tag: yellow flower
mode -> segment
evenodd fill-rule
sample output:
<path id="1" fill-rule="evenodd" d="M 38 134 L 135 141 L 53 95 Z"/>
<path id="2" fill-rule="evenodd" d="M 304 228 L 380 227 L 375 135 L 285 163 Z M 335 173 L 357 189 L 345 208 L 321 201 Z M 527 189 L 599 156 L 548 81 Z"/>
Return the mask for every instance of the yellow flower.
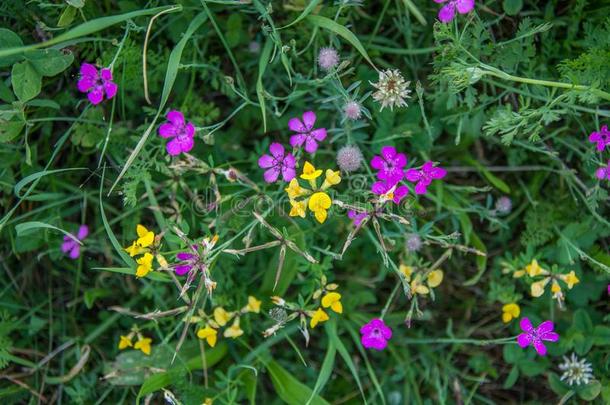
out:
<path id="1" fill-rule="evenodd" d="M 341 294 L 334 292 L 327 293 L 322 299 L 321 303 L 324 308 L 330 307 L 334 312 L 341 314 L 343 311 L 341 300 Z"/>
<path id="2" fill-rule="evenodd" d="M 413 272 L 413 268 L 411 266 L 403 265 L 405 264 L 400 264 L 399 269 L 400 273 L 402 273 L 405 277 L 407 281 L 410 280 L 411 276 Z"/>
<path id="3" fill-rule="evenodd" d="M 246 307 L 244 307 L 245 312 L 250 312 L 259 313 L 260 311 L 261 303 L 263 303 L 259 300 L 258 300 L 253 296 L 249 296 L 248 299 L 248 303 Z"/>
<path id="4" fill-rule="evenodd" d="M 213 399 L 208 397 L 206 399 L 205 397 L 204 403 L 201 405 L 213 405 Z"/>
<path id="5" fill-rule="evenodd" d="M 224 326 L 232 319 L 233 315 L 232 313 L 226 311 L 224 308 L 220 307 L 216 307 L 213 314 L 215 322 L 220 326 Z"/>
<path id="6" fill-rule="evenodd" d="M 341 180 L 340 173 L 340 171 L 335 171 L 328 169 L 327 169 L 325 173 L 325 179 L 321 187 L 322 191 L 332 186 L 339 184 Z"/>
<path id="7" fill-rule="evenodd" d="M 510 303 L 505 305 L 502 307 L 503 314 L 502 312 L 502 319 L 504 323 L 508 323 L 513 319 L 515 319 L 519 317 L 520 313 L 520 308 L 518 304 L 514 303 Z"/>
<path id="8" fill-rule="evenodd" d="M 244 333 L 242 329 L 240 327 L 240 322 L 239 317 L 236 317 L 231 327 L 228 328 L 224 330 L 223 336 L 229 338 L 234 338 L 234 339 L 240 336 Z"/>
<path id="9" fill-rule="evenodd" d="M 305 218 L 306 213 L 307 205 L 306 201 L 298 201 L 290 199 L 291 209 L 288 216 L 292 216 L 290 217 L 299 216 Z"/>
<path id="10" fill-rule="evenodd" d="M 134 349 L 139 350 L 141 350 L 144 354 L 149 355 L 150 355 L 151 351 L 151 345 L 152 339 L 150 338 L 145 338 L 140 336 L 134 346 Z"/>
<path id="11" fill-rule="evenodd" d="M 152 269 L 152 267 L 153 255 L 149 253 L 145 253 L 145 254 L 136 260 L 137 264 L 138 264 L 136 272 L 136 277 L 140 278 L 146 276 Z"/>
<path id="12" fill-rule="evenodd" d="M 294 199 L 303 195 L 307 194 L 308 190 L 302 188 L 299 184 L 296 178 L 293 178 L 290 182 L 288 187 L 284 189 L 287 193 L 290 199 Z"/>
<path id="13" fill-rule="evenodd" d="M 138 224 L 136 228 L 136 231 L 138 236 L 137 243 L 142 247 L 146 247 L 150 246 L 154 242 L 155 234 L 142 225 Z"/>
<path id="14" fill-rule="evenodd" d="M 326 220 L 327 216 L 327 209 L 331 207 L 332 201 L 328 194 L 324 192 L 315 192 L 310 198 L 308 204 L 309 209 L 314 212 L 314 214 L 318 222 L 322 223 Z"/>
<path id="15" fill-rule="evenodd" d="M 551 288 L 551 292 L 554 294 L 560 293 L 561 292 L 561 288 L 558 282 L 554 279 L 553 280 Z"/>
<path id="16" fill-rule="evenodd" d="M 128 347 L 132 347 L 133 345 L 131 336 L 125 336 L 121 335 L 120 338 L 120 340 L 118 346 L 119 350 L 122 350 Z"/>
<path id="17" fill-rule="evenodd" d="M 572 271 L 566 275 L 561 275 L 560 278 L 567 284 L 568 288 L 568 289 L 572 289 L 574 285 L 579 283 L 579 280 L 576 275 L 574 271 Z"/>
<path id="18" fill-rule="evenodd" d="M 540 275 L 544 275 L 548 274 L 548 271 L 539 266 L 539 265 L 536 259 L 533 259 L 531 263 L 525 267 L 525 270 L 530 277 L 534 277 Z"/>
<path id="19" fill-rule="evenodd" d="M 425 295 L 429 293 L 429 288 L 424 285 L 421 281 L 421 277 L 419 274 L 411 281 L 410 286 L 412 295 L 420 294 L 421 295 Z"/>
<path id="20" fill-rule="evenodd" d="M 137 255 L 145 252 L 149 250 L 148 249 L 143 248 L 135 241 L 133 241 L 132 245 L 124 249 L 127 253 L 128 252 L 131 257 L 133 257 Z"/>
<path id="21" fill-rule="evenodd" d="M 303 171 L 300 177 L 301 178 L 305 180 L 313 180 L 317 178 L 322 174 L 322 170 L 318 169 L 317 171 L 315 168 L 312 164 L 306 161 L 304 164 Z"/>
<path id="22" fill-rule="evenodd" d="M 429 287 L 434 288 L 441 284 L 444 275 L 442 270 L 435 270 L 431 272 L 430 272 L 427 277 L 427 283 Z"/>
<path id="23" fill-rule="evenodd" d="M 323 308 L 318 308 L 313 314 L 310 322 L 310 326 L 311 328 L 315 328 L 317 324 L 329 320 L 329 316 L 321 309 Z"/>
<path id="24" fill-rule="evenodd" d="M 197 331 L 197 335 L 199 339 L 206 340 L 206 341 L 210 347 L 214 347 L 217 341 L 217 330 L 213 328 L 206 324 L 205 328 L 202 328 Z"/>
<path id="25" fill-rule="evenodd" d="M 549 283 L 550 279 L 549 277 L 543 279 L 533 283 L 531 286 L 531 295 L 534 297 L 539 297 L 544 294 L 544 290 L 547 284 Z"/>

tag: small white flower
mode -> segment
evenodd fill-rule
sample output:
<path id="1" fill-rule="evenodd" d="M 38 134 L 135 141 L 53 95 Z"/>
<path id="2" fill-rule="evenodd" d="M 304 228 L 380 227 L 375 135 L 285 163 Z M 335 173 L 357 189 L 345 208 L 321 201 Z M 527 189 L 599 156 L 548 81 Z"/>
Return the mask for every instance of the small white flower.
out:
<path id="1" fill-rule="evenodd" d="M 575 385 L 588 384 L 593 378 L 592 369 L 591 364 L 587 362 L 585 358 L 579 360 L 573 352 L 570 358 L 563 356 L 564 361 L 565 362 L 559 365 L 559 369 L 564 372 L 559 380 L 566 381 L 570 386 Z"/>
<path id="2" fill-rule="evenodd" d="M 353 121 L 360 119 L 362 115 L 362 111 L 361 107 L 359 103 L 355 101 L 349 101 L 344 105 L 343 110 L 344 116 L 349 119 Z"/>
<path id="3" fill-rule="evenodd" d="M 318 64 L 322 69 L 327 71 L 331 69 L 336 66 L 339 62 L 339 56 L 337 52 L 334 48 L 330 47 L 325 47 L 320 49 L 318 57 Z"/>
<path id="4" fill-rule="evenodd" d="M 381 104 L 381 110 L 386 107 L 389 107 L 392 111 L 394 107 L 403 107 L 408 105 L 405 100 L 409 98 L 411 92 L 408 88 L 410 81 L 406 81 L 398 69 L 389 69 L 379 73 L 379 79 L 377 83 L 370 83 L 378 90 L 373 93 L 373 99 Z"/>

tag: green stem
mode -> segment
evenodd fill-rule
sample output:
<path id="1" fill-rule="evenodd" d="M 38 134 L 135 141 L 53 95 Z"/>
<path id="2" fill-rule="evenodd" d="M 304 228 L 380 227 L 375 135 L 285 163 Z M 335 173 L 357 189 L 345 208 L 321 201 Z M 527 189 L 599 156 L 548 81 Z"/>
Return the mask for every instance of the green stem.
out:
<path id="1" fill-rule="evenodd" d="M 507 344 L 516 343 L 516 336 L 511 337 L 495 339 L 470 339 L 448 338 L 424 339 L 403 339 L 401 342 L 408 344 L 470 344 L 478 346 L 484 346 L 498 344 Z"/>

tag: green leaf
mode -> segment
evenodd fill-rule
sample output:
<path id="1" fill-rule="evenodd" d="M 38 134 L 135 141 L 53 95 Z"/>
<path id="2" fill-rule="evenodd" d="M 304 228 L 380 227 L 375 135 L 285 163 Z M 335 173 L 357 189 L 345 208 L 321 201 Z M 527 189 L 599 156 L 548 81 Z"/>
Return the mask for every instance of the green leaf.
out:
<path id="1" fill-rule="evenodd" d="M 290 23 L 284 26 L 277 29 L 277 30 L 281 30 L 289 27 L 299 22 L 309 15 L 320 2 L 322 0 L 311 0 L 307 6 L 306 6 L 298 17 Z"/>
<path id="2" fill-rule="evenodd" d="M 270 54 L 273 47 L 273 42 L 268 38 L 264 46 L 259 59 L 258 71 L 258 75 L 256 85 L 256 90 L 257 96 L 261 110 L 262 117 L 263 121 L 263 132 L 266 132 L 266 113 L 265 102 L 264 89 L 262 81 L 265 71 L 269 63 Z"/>
<path id="3" fill-rule="evenodd" d="M 318 377 L 315 384 L 311 395 L 306 404 L 310 404 L 316 394 L 318 394 L 324 387 L 328 381 L 333 371 L 335 363 L 335 358 L 337 349 L 334 340 L 330 339 L 329 340 L 326 354 L 321 367 L 318 373 Z M 327 335 L 330 335 L 329 329 L 336 328 L 336 321 L 334 318 L 331 322 L 327 322 L 325 326 L 326 331 Z"/>
<path id="4" fill-rule="evenodd" d="M 85 3 L 85 0 L 66 0 L 66 3 L 76 8 L 80 8 L 84 7 Z"/>
<path id="5" fill-rule="evenodd" d="M 586 401 L 592 401 L 600 394 L 602 386 L 599 381 L 596 380 L 583 387 L 578 388 L 577 392 L 579 397 Z"/>
<path id="6" fill-rule="evenodd" d="M 601 325 L 596 325 L 594 331 L 594 335 L 593 339 L 596 346 L 606 346 L 610 345 L 610 327 Z"/>
<path id="7" fill-rule="evenodd" d="M 511 16 L 517 15 L 521 10 L 523 6 L 523 0 L 504 0 L 503 3 L 503 8 L 505 13 Z"/>
<path id="8" fill-rule="evenodd" d="M 557 394 L 561 396 L 565 395 L 569 390 L 569 388 L 560 380 L 559 376 L 555 373 L 551 372 L 550 374 L 549 372 L 548 379 L 549 385 L 553 391 Z"/>
<path id="9" fill-rule="evenodd" d="M 504 360 L 508 363 L 515 364 L 520 360 L 524 358 L 523 348 L 522 350 L 518 345 L 504 345 L 503 350 L 503 356 Z"/>
<path id="10" fill-rule="evenodd" d="M 583 309 L 579 309 L 574 312 L 573 323 L 572 327 L 577 330 L 586 334 L 593 332 L 593 324 L 587 312 Z"/>
<path id="11" fill-rule="evenodd" d="M 54 76 L 64 71 L 72 64 L 74 57 L 72 53 L 64 53 L 56 49 L 48 49 L 44 50 L 38 50 L 31 52 L 26 55 L 26 58 L 41 76 L 49 77 Z"/>
<path id="12" fill-rule="evenodd" d="M 21 102 L 25 102 L 34 98 L 41 92 L 42 77 L 30 63 L 26 61 L 16 64 L 13 66 L 11 76 L 11 81 L 14 93 Z"/>
<path id="13" fill-rule="evenodd" d="M 426 20 L 421 12 L 413 2 L 412 0 L 402 0 L 405 5 L 405 6 L 415 17 L 422 25 L 426 26 L 427 24 Z"/>
<path id="14" fill-rule="evenodd" d="M 516 382 L 519 376 L 519 369 L 517 366 L 513 366 L 503 385 L 504 390 L 505 389 L 510 389 Z"/>
<path id="15" fill-rule="evenodd" d="M 330 341 L 333 341 L 340 355 L 345 362 L 358 386 L 360 392 L 363 400 L 365 404 L 367 403 L 362 384 L 359 377 L 358 372 L 350 354 L 347 350 L 341 339 L 337 336 L 336 326 L 328 327 L 327 330 L 328 336 Z M 335 323 L 334 319 L 330 322 Z"/>
<path id="16" fill-rule="evenodd" d="M 329 18 L 317 15 L 310 15 L 306 17 L 309 22 L 318 27 L 326 29 L 346 39 L 353 47 L 357 49 L 364 58 L 372 67 L 376 68 L 365 49 L 359 40 L 350 30 L 330 19 Z"/>
<path id="17" fill-rule="evenodd" d="M 536 376 L 544 372 L 547 368 L 547 364 L 539 359 L 532 360 L 528 359 L 524 359 L 519 362 L 519 366 L 520 370 L 525 376 L 530 377 Z"/>
<path id="18" fill-rule="evenodd" d="M 266 364 L 266 368 L 270 376 L 274 388 L 280 399 L 290 405 L 301 405 L 308 402 L 311 397 L 311 399 L 308 404 L 319 405 L 329 404 L 328 402 L 318 395 L 314 395 L 312 390 L 308 387 L 300 382 L 290 373 L 277 363 L 275 361 L 271 361 Z"/>
<path id="19" fill-rule="evenodd" d="M 52 225 L 43 222 L 35 221 L 21 223 L 15 226 L 17 236 L 23 236 L 42 229 L 50 229 L 55 230 L 67 236 L 82 246 L 82 242 L 75 237 L 74 235 L 67 231 Z"/>
<path id="20" fill-rule="evenodd" d="M 73 21 L 77 13 L 77 8 L 69 5 L 65 8 L 60 17 L 57 24 L 58 27 L 66 27 L 70 25 Z"/>
<path id="21" fill-rule="evenodd" d="M 17 48 L 22 47 L 23 43 L 21 39 L 17 34 L 10 30 L 4 28 L 0 28 L 0 51 L 4 49 Z M 0 57 L 0 67 L 4 67 L 13 65 L 17 61 L 21 60 L 22 56 L 23 55 L 15 54 L 10 56 Z"/>
<path id="22" fill-rule="evenodd" d="M 25 121 L 6 121 L 0 118 L 0 143 L 10 142 L 20 134 L 23 129 L 25 125 Z"/>

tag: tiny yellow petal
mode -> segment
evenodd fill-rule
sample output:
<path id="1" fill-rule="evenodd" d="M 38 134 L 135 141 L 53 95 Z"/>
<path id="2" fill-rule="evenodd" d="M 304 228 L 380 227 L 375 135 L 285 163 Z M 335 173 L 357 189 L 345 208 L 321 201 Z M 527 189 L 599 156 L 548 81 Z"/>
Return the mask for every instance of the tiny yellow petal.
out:
<path id="1" fill-rule="evenodd" d="M 435 270 L 431 272 L 430 272 L 427 277 L 427 282 L 429 287 L 434 288 L 441 284 L 444 275 L 442 270 Z"/>
<path id="2" fill-rule="evenodd" d="M 551 288 L 552 293 L 555 294 L 561 292 L 561 288 L 559 284 L 556 280 L 553 280 L 553 282 Z"/>
<path id="3" fill-rule="evenodd" d="M 399 269 L 400 272 L 404 275 L 407 280 L 410 280 L 411 276 L 413 272 L 413 268 L 411 266 L 403 265 L 405 264 L 400 264 Z"/>
<path id="4" fill-rule="evenodd" d="M 150 355 L 151 351 L 151 345 L 152 339 L 150 338 L 141 338 L 134 344 L 134 349 L 139 350 L 141 350 L 144 354 L 149 355 Z"/>
<path id="5" fill-rule="evenodd" d="M 327 293 L 322 299 L 321 302 L 322 307 L 327 308 L 331 308 L 334 312 L 338 313 L 342 313 L 343 309 L 341 302 L 340 303 L 341 298 L 341 294 L 334 292 Z"/>
<path id="6" fill-rule="evenodd" d="M 324 322 L 328 320 L 329 318 L 328 314 L 321 309 L 323 308 L 318 308 L 314 313 L 310 322 L 310 326 L 311 328 L 315 328 L 318 323 Z"/>
<path id="7" fill-rule="evenodd" d="M 508 323 L 511 319 L 518 318 L 520 314 L 520 308 L 518 304 L 514 303 L 510 303 L 505 305 L 502 308 L 503 314 L 502 318 L 504 322 L 504 323 Z"/>
<path id="8" fill-rule="evenodd" d="M 228 328 L 224 330 L 223 336 L 229 338 L 234 338 L 234 339 L 240 336 L 244 333 L 242 329 L 240 328 L 240 324 L 239 317 L 237 317 L 234 321 L 231 327 Z"/>
<path id="9" fill-rule="evenodd" d="M 327 211 L 325 210 L 319 210 L 314 212 L 314 215 L 316 219 L 319 223 L 324 223 L 327 218 Z"/>
<path id="10" fill-rule="evenodd" d="M 502 315 L 502 319 L 503 323 L 508 323 L 513 319 L 511 314 L 504 312 Z"/>
<path id="11" fill-rule="evenodd" d="M 248 303 L 246 307 L 245 308 L 247 312 L 250 312 L 259 313 L 262 301 L 258 300 L 254 297 L 249 295 L 248 299 Z"/>
<path id="12" fill-rule="evenodd" d="M 574 271 L 572 271 L 566 275 L 563 275 L 562 278 L 563 281 L 567 283 L 568 289 L 572 289 L 574 285 L 579 283 L 580 280 L 579 280 Z"/>
<path id="13" fill-rule="evenodd" d="M 544 290 L 550 279 L 546 278 L 544 279 L 536 282 L 531 285 L 531 295 L 534 297 L 539 297 L 544 294 Z"/>
<path id="14" fill-rule="evenodd" d="M 136 260 L 136 261 L 138 265 L 136 271 L 136 276 L 140 278 L 146 276 L 152 269 L 152 262 L 154 257 L 153 255 L 149 253 L 145 253 L 145 254 Z"/>
<path id="15" fill-rule="evenodd" d="M 233 315 L 225 310 L 224 308 L 220 307 L 216 307 L 213 313 L 215 322 L 221 327 L 226 325 L 231 319 Z"/>
<path id="16" fill-rule="evenodd" d="M 198 330 L 197 334 L 198 338 L 205 340 L 208 344 L 209 346 L 214 347 L 217 341 L 217 331 L 213 328 L 207 325 L 206 326 L 206 327 Z"/>
<path id="17" fill-rule="evenodd" d="M 290 199 L 294 199 L 301 196 L 305 194 L 306 192 L 299 184 L 296 178 L 293 178 L 290 182 L 288 187 L 284 189 L 287 193 Z"/>
<path id="18" fill-rule="evenodd" d="M 300 201 L 290 200 L 291 208 L 290 213 L 289 211 L 289 216 L 293 217 L 295 216 L 299 216 L 303 218 L 305 218 L 307 207 L 306 201 Z"/>
<path id="19" fill-rule="evenodd" d="M 133 345 L 131 338 L 132 337 L 121 335 L 118 347 L 121 351 L 122 350 L 128 347 L 132 347 Z"/>
<path id="20" fill-rule="evenodd" d="M 306 161 L 303 168 L 303 172 L 300 177 L 303 179 L 308 180 L 313 180 L 317 178 L 322 174 L 322 170 L 316 170 L 314 166 L 310 163 Z"/>

